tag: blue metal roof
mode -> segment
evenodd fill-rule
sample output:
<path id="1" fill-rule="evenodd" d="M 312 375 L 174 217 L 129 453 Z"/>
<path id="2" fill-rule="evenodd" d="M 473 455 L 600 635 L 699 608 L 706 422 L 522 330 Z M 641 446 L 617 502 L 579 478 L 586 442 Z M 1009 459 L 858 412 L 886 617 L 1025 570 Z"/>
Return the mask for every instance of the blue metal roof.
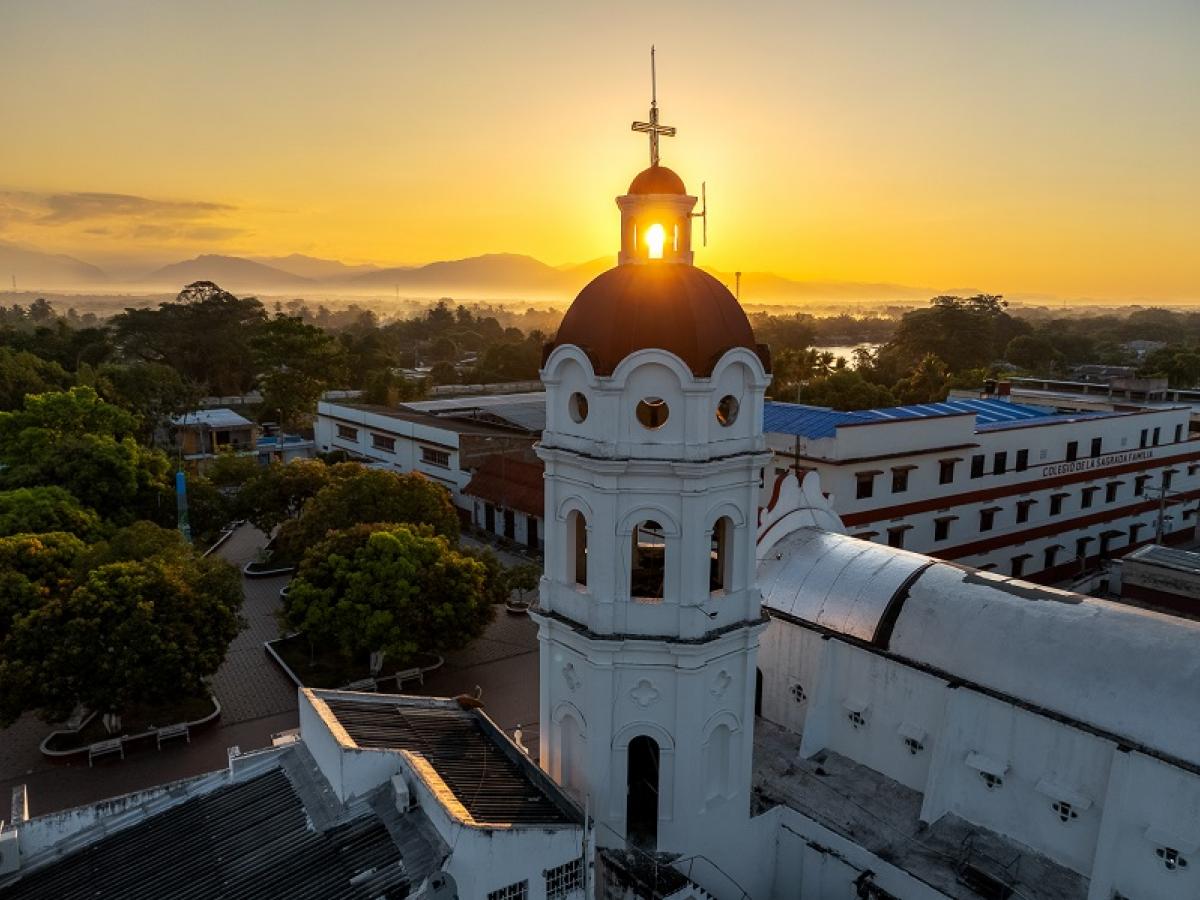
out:
<path id="1" fill-rule="evenodd" d="M 960 415 L 975 415 L 976 427 L 1003 426 L 1035 420 L 1045 420 L 1050 417 L 1061 418 L 1050 410 L 1001 400 L 981 399 L 963 399 L 934 403 L 909 405 L 852 412 L 841 412 L 822 407 L 767 401 L 764 408 L 764 431 L 771 433 L 785 433 L 815 439 L 835 436 L 837 427 L 844 425 L 899 420 L 911 420 Z"/>

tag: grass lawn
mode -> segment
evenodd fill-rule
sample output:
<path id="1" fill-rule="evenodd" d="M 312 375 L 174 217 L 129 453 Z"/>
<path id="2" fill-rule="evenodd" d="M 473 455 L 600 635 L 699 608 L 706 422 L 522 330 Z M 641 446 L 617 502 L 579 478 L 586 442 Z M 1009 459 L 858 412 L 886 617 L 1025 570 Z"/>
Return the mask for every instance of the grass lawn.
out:
<path id="1" fill-rule="evenodd" d="M 335 689 L 356 681 L 371 677 L 368 658 L 364 656 L 357 660 L 348 660 L 340 656 L 333 647 L 316 646 L 314 655 L 308 641 L 302 634 L 275 642 L 272 646 L 292 671 L 306 687 Z M 385 658 L 384 664 L 377 678 L 383 679 L 403 670 L 418 667 L 424 668 L 436 664 L 440 658 L 435 654 L 427 653 L 418 653 L 407 659 Z"/>
<path id="2" fill-rule="evenodd" d="M 132 706 L 122 713 L 122 730 L 119 734 L 108 734 L 102 723 L 102 716 L 96 714 L 80 732 L 59 734 L 48 745 L 48 749 L 57 751 L 75 749 L 122 735 L 135 735 L 167 726 L 201 719 L 215 711 L 211 696 L 205 695 L 201 697 L 180 698 L 164 704 Z"/>

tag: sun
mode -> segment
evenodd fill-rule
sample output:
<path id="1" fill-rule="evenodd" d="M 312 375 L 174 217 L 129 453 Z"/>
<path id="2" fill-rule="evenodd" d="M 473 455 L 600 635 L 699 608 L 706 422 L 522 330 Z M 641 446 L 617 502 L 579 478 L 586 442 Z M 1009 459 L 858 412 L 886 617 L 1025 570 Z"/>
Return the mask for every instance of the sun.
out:
<path id="1" fill-rule="evenodd" d="M 645 235 L 645 239 L 648 249 L 648 254 L 650 259 L 662 259 L 665 240 L 665 230 L 662 225 L 657 223 L 649 226 L 646 230 Z"/>

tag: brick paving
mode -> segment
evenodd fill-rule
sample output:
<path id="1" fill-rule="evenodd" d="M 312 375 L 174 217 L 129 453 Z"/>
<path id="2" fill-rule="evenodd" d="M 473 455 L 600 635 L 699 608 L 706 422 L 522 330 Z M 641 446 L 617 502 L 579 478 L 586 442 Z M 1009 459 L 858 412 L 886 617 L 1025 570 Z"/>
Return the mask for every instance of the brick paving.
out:
<path id="1" fill-rule="evenodd" d="M 191 744 L 173 743 L 160 750 L 133 750 L 123 759 L 103 760 L 90 769 L 85 760 L 70 765 L 51 762 L 41 755 L 37 745 L 53 728 L 29 715 L 0 732 L 0 796 L 5 802 L 0 818 L 4 818 L 11 788 L 22 783 L 28 787 L 31 814 L 36 816 L 219 769 L 227 763 L 227 748 L 235 745 L 245 750 L 269 745 L 271 734 L 297 726 L 296 690 L 269 658 L 261 645 L 279 634 L 275 613 L 279 605 L 278 591 L 289 579 L 282 577 L 243 580 L 245 628 L 230 646 L 225 662 L 212 681 L 214 692 L 223 706 L 219 726 L 194 734 Z M 486 712 L 508 733 L 521 724 L 525 743 L 537 758 L 538 662 L 536 628 L 526 615 L 513 616 L 498 608 L 495 619 L 483 637 L 464 650 L 449 655 L 444 666 L 427 677 L 424 686 L 412 685 L 407 692 L 443 696 L 471 693 L 481 685 Z M 265 540 L 263 534 L 244 525 L 216 553 L 238 567 L 255 558 Z"/>

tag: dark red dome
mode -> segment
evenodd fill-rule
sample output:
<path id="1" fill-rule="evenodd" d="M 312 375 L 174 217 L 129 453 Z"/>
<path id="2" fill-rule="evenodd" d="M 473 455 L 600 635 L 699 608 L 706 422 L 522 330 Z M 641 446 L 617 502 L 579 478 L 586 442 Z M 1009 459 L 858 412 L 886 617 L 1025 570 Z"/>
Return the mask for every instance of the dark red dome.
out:
<path id="1" fill-rule="evenodd" d="M 732 347 L 744 347 L 758 353 L 769 370 L 769 357 L 756 343 L 750 323 L 734 295 L 716 279 L 694 266 L 670 263 L 620 265 L 599 275 L 582 290 L 568 310 L 549 349 L 566 344 L 576 345 L 587 353 L 597 374 L 609 376 L 623 359 L 640 349 L 657 348 L 675 353 L 698 376 L 708 376 L 721 356 Z"/>
<path id="2" fill-rule="evenodd" d="M 669 168 L 660 165 L 656 165 L 648 168 L 639 173 L 632 181 L 628 190 L 627 194 L 673 194 L 686 195 L 687 191 L 683 182 L 679 175 Z"/>

